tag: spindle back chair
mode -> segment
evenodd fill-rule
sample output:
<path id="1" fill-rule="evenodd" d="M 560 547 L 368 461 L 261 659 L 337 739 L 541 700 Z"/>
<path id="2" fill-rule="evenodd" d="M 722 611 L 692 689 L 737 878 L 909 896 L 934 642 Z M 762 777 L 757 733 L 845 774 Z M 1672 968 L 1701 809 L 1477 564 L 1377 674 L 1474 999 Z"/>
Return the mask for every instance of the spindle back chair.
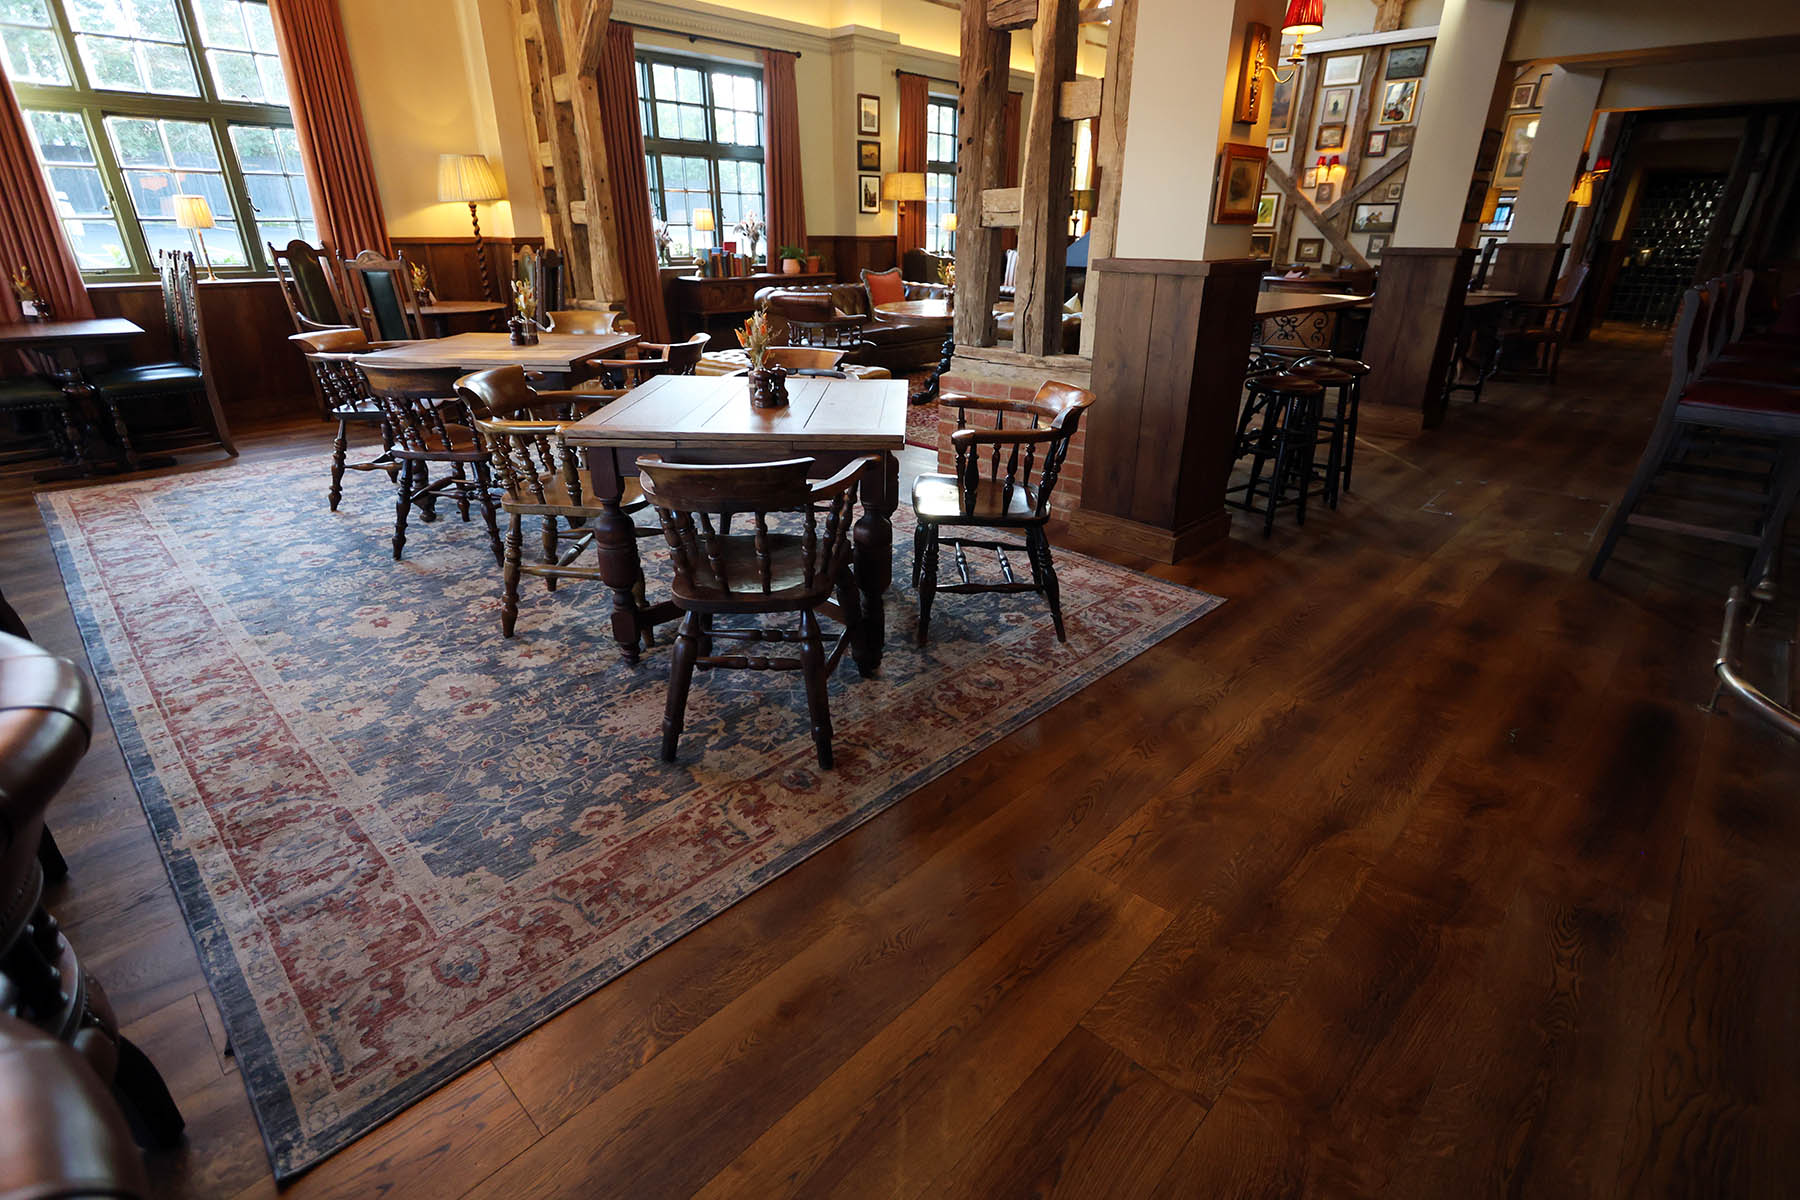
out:
<path id="1" fill-rule="evenodd" d="M 419 507 L 427 524 L 436 518 L 436 501 L 444 495 L 454 499 L 464 522 L 470 519 L 471 500 L 479 505 L 488 528 L 490 546 L 497 563 L 505 562 L 499 535 L 493 485 L 486 448 L 470 414 L 457 399 L 454 370 L 380 366 L 363 361 L 359 366 L 369 396 L 376 402 L 392 434 L 392 455 L 401 465 L 401 478 L 397 491 L 393 557 L 398 562 L 402 557 L 408 514 L 413 506 Z M 428 476 L 431 462 L 448 465 L 450 473 L 434 481 Z"/>
<path id="2" fill-rule="evenodd" d="M 809 481 L 814 459 L 802 458 L 748 465 L 694 465 L 670 463 L 653 456 L 638 460 L 643 496 L 656 508 L 671 552 L 674 602 L 685 614 L 674 646 L 661 752 L 664 761 L 674 761 L 694 667 L 758 670 L 798 670 L 803 674 L 815 748 L 821 769 L 833 766 L 832 734 L 827 695 L 828 681 L 860 624 L 860 602 L 851 573 L 851 536 L 858 484 L 875 459 L 856 459 L 826 481 Z M 716 628 L 712 618 L 721 614 L 756 615 L 797 611 L 800 629 Z M 714 655 L 713 640 L 799 643 L 798 658 L 754 654 Z M 840 617 L 845 629 L 827 653 L 817 615 L 821 608 Z M 730 533 L 733 516 L 749 516 L 750 532 Z"/>
<path id="3" fill-rule="evenodd" d="M 314 376 L 315 389 L 323 401 L 327 418 L 336 421 L 328 502 L 331 512 L 338 509 L 342 492 L 342 481 L 345 471 L 384 471 L 392 482 L 397 484 L 399 465 L 392 455 L 393 438 L 379 404 L 367 394 L 362 376 L 356 365 L 357 358 L 387 346 L 370 343 L 362 330 L 355 327 L 307 331 L 290 335 L 289 340 L 301 349 Z M 347 461 L 349 427 L 354 424 L 372 426 L 379 431 L 384 449 L 378 457 L 352 463 Z"/>

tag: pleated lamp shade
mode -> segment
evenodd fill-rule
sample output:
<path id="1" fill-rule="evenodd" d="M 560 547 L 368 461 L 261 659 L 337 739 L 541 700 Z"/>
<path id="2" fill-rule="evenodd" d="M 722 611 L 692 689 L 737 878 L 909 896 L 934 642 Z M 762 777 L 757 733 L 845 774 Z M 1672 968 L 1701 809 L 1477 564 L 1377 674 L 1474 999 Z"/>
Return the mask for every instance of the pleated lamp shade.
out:
<path id="1" fill-rule="evenodd" d="M 922 201 L 926 198 L 925 175 L 921 172 L 894 172 L 884 175 L 882 182 L 882 200 L 887 201 Z"/>
<path id="2" fill-rule="evenodd" d="M 1285 34 L 1307 34 L 1323 30 L 1324 0 L 1290 0 L 1281 32 Z"/>
<path id="3" fill-rule="evenodd" d="M 176 225 L 184 229 L 206 229 L 215 227 L 215 220 L 208 201 L 204 196 L 177 195 L 171 198 Z"/>
<path id="4" fill-rule="evenodd" d="M 439 156 L 438 191 L 440 201 L 474 203 L 495 201 L 503 197 L 500 185 L 491 165 L 483 154 L 445 154 Z"/>

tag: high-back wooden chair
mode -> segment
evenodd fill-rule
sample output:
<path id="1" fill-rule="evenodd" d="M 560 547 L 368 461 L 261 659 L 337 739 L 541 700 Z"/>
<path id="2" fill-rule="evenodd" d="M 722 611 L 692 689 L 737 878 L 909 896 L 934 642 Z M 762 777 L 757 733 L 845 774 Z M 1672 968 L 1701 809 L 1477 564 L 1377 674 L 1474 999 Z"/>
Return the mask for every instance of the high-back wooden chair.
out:
<path id="1" fill-rule="evenodd" d="M 470 519 L 471 501 L 479 505 L 488 528 L 491 549 L 498 564 L 504 561 L 498 528 L 494 490 L 486 447 L 470 416 L 456 400 L 455 371 L 371 365 L 365 362 L 359 366 L 368 395 L 376 402 L 392 434 L 391 454 L 399 462 L 401 475 L 397 493 L 393 556 L 399 562 L 405 541 L 408 515 L 413 506 L 421 507 L 428 522 L 436 517 L 436 500 L 446 495 L 454 499 L 464 522 Z M 434 481 L 429 476 L 429 464 L 443 463 L 450 472 Z"/>
<path id="2" fill-rule="evenodd" d="M 343 474 L 348 470 L 385 472 L 392 484 L 398 481 L 399 465 L 392 453 L 393 437 L 379 404 L 366 393 L 363 377 L 356 366 L 356 359 L 387 346 L 370 342 L 360 328 L 340 328 L 290 334 L 289 340 L 301 349 L 313 373 L 316 389 L 326 402 L 328 419 L 336 420 L 328 501 L 330 511 L 337 511 L 341 499 Z M 374 427 L 380 434 L 383 450 L 378 457 L 347 463 L 348 431 L 352 425 Z"/>
<path id="3" fill-rule="evenodd" d="M 622 314 L 614 310 L 578 309 L 557 309 L 546 312 L 555 332 L 591 335 L 615 332 L 616 322 Z"/>
<path id="4" fill-rule="evenodd" d="M 127 465 L 136 470 L 144 450 L 174 451 L 218 446 L 234 457 L 237 453 L 215 387 L 200 306 L 193 255 L 185 251 L 158 251 L 157 260 L 165 320 L 175 354 L 171 360 L 129 366 L 99 373 L 90 380 L 95 394 L 108 413 Z M 141 408 L 147 402 L 179 397 L 186 401 L 190 419 L 184 426 L 160 431 L 153 437 L 132 436 L 124 411 Z"/>
<path id="5" fill-rule="evenodd" d="M 918 642 L 925 645 L 935 593 L 1038 592 L 1048 601 L 1058 641 L 1067 641 L 1058 583 L 1044 527 L 1051 515 L 1050 500 L 1083 412 L 1097 399 L 1090 391 L 1068 384 L 1047 380 L 1031 400 L 1017 401 L 944 393 L 939 405 L 956 407 L 959 427 L 951 436 L 955 469 L 953 475 L 921 475 L 914 484 L 913 502 L 916 518 L 914 580 L 919 592 Z M 1033 579 L 1029 583 L 1017 580 L 1004 553 L 1017 544 L 940 536 L 942 525 L 1022 530 Z M 978 584 L 970 574 L 964 552 L 968 547 L 995 551 L 1004 582 Z M 953 546 L 960 582 L 942 586 L 937 579 L 940 542 Z M 969 412 L 993 414 L 993 426 L 979 429 L 968 424 Z M 1006 420 L 1009 414 L 1018 418 L 1009 429 Z"/>
<path id="6" fill-rule="evenodd" d="M 340 291 L 329 264 L 332 260 L 329 248 L 322 252 L 304 241 L 295 239 L 282 249 L 268 242 L 269 255 L 282 293 L 298 333 L 361 324 L 348 318 Z"/>
<path id="7" fill-rule="evenodd" d="M 512 279 L 520 281 L 530 281 L 536 297 L 536 307 L 532 317 L 540 327 L 546 326 L 546 319 L 562 307 L 563 261 L 557 250 L 527 246 L 519 249 L 514 257 Z"/>
<path id="8" fill-rule="evenodd" d="M 409 266 L 404 257 L 388 259 L 371 250 L 366 250 L 342 264 L 352 302 L 366 331 L 373 340 L 395 341 L 424 339 L 426 332 Z"/>
<path id="9" fill-rule="evenodd" d="M 1549 299 L 1540 301 L 1513 301 L 1508 321 L 1496 334 L 1496 367 L 1511 361 L 1525 361 L 1527 371 L 1545 378 L 1550 385 L 1555 385 L 1562 350 L 1571 332 L 1575 310 L 1589 273 L 1586 263 L 1577 265 L 1564 275 Z"/>
<path id="10" fill-rule="evenodd" d="M 578 565 L 580 557 L 595 541 L 592 529 L 580 532 L 572 546 L 559 550 L 557 521 L 561 517 L 573 528 L 606 515 L 596 497 L 585 459 L 559 440 L 562 426 L 604 406 L 618 395 L 580 395 L 568 391 L 534 391 L 522 367 L 505 366 L 468 374 L 457 380 L 458 395 L 475 416 L 475 426 L 490 454 L 490 463 L 499 486 L 499 505 L 509 518 L 503 563 L 502 634 L 512 638 L 517 616 L 521 573 L 543 578 L 548 590 L 554 590 L 559 578 L 602 579 L 599 567 Z M 522 562 L 522 519 L 528 515 L 542 518 L 543 563 Z M 633 481 L 628 483 L 621 510 L 629 514 L 646 506 Z M 652 527 L 637 529 L 638 537 L 656 537 L 660 531 Z"/>
<path id="11" fill-rule="evenodd" d="M 828 770 L 834 762 L 827 682 L 860 623 L 860 603 L 851 574 L 851 534 L 858 483 L 875 460 L 858 459 L 824 482 L 809 481 L 810 457 L 749 465 L 682 465 L 647 456 L 638 463 L 643 495 L 657 510 L 671 552 L 674 602 L 685 613 L 671 657 L 670 682 L 661 746 L 661 759 L 674 762 L 694 667 L 758 670 L 800 670 L 804 679 L 813 737 L 820 767 Z M 798 642 L 799 658 L 713 654 L 713 643 L 720 639 L 751 642 Z M 760 615 L 798 612 L 800 629 L 720 628 L 713 621 L 719 615 Z M 817 613 L 836 592 L 844 631 L 827 654 Z M 751 531 L 729 534 L 727 522 L 732 515 L 749 515 Z"/>
<path id="12" fill-rule="evenodd" d="M 576 392 L 602 392 L 639 386 L 649 378 L 662 374 L 693 375 L 711 335 L 703 332 L 695 334 L 684 342 L 669 344 L 640 342 L 632 349 L 632 357 L 611 359 L 605 358 L 587 360 L 587 368 L 598 372 L 595 379 L 575 385 Z"/>
<path id="13" fill-rule="evenodd" d="M 1691 287 L 1685 293 L 1677 316 L 1669 387 L 1648 444 L 1591 565 L 1589 575 L 1597 580 L 1626 526 L 1635 525 L 1736 545 L 1752 551 L 1747 579 L 1753 588 L 1760 587 L 1781 544 L 1785 524 L 1800 494 L 1800 390 L 1737 380 L 1708 378 L 1704 373 L 1713 352 L 1708 338 L 1719 306 L 1727 302 L 1721 288 Z M 1666 471 L 1702 474 L 1711 479 L 1736 479 L 1754 485 L 1755 502 L 1735 525 L 1716 525 L 1638 511 L 1656 478 Z M 1694 433 L 1721 434 L 1728 445 L 1742 446 L 1746 438 L 1774 441 L 1776 449 L 1772 466 L 1766 470 L 1746 469 L 1736 463 L 1710 464 L 1680 450 L 1695 445 Z M 1747 456 L 1736 452 L 1727 457 L 1740 461 Z"/>

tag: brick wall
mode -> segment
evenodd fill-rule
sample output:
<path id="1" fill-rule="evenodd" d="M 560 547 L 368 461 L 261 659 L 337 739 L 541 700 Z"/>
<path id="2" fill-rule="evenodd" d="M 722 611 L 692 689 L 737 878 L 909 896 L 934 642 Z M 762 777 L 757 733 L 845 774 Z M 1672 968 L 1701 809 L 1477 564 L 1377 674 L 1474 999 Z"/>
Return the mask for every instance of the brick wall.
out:
<path id="1" fill-rule="evenodd" d="M 959 356 L 953 367 L 941 380 L 942 391 L 997 399 L 1028 400 L 1036 394 L 1038 382 L 1053 378 L 1084 386 L 1089 383 L 1084 362 L 1079 371 L 1067 369 L 1023 370 L 1014 366 L 988 371 L 981 363 L 968 361 Z M 1052 498 L 1052 510 L 1064 515 L 1079 506 L 1084 468 L 1086 429 L 1080 429 L 1073 438 Z M 949 437 L 958 427 L 957 410 L 953 404 L 939 402 L 938 462 L 941 473 L 953 473 L 954 458 Z M 1004 428 L 1028 428 L 1032 422 L 1027 415 L 1004 413 Z M 993 427 L 993 413 L 968 412 L 970 425 Z M 1041 376 L 1034 383 L 1032 375 Z"/>

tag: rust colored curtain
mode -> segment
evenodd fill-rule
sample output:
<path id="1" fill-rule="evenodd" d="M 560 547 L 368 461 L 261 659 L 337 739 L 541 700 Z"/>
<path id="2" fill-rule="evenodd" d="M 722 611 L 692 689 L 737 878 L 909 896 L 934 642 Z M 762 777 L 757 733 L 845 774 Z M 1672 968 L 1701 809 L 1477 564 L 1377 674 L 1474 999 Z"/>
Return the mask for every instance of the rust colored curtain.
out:
<path id="1" fill-rule="evenodd" d="M 901 172 L 925 172 L 927 162 L 927 127 L 928 81 L 924 76 L 902 72 L 898 74 L 899 92 L 899 132 L 896 169 Z M 897 236 L 899 254 L 903 256 L 907 250 L 924 248 L 926 238 L 926 204 L 920 201 L 902 201 L 897 204 L 898 212 Z"/>
<path id="2" fill-rule="evenodd" d="M 625 283 L 627 311 L 645 342 L 670 342 L 670 327 L 664 303 L 656 251 L 641 128 L 633 29 L 615 20 L 609 23 L 598 71 L 598 88 L 602 131 L 606 146 L 622 152 L 607 154 L 619 255 Z"/>
<path id="3" fill-rule="evenodd" d="M 387 232 L 337 0 L 272 0 L 271 10 L 319 235 L 344 258 L 368 248 L 391 258 L 394 251 Z"/>
<path id="4" fill-rule="evenodd" d="M 89 319 L 95 314 L 31 145 L 21 110 L 0 66 L 0 195 L 6 198 L 0 205 L 0 269 L 9 278 L 21 268 L 27 269 L 39 295 L 49 302 L 58 319 Z M 23 318 L 10 284 L 0 280 L 0 322 L 11 323 Z"/>
<path id="5" fill-rule="evenodd" d="M 1022 93 L 1008 91 L 1003 114 L 1003 130 L 1002 187 L 1020 187 L 1021 108 Z M 1001 244 L 1003 250 L 1017 249 L 1018 235 L 1017 229 L 1007 229 L 1002 232 Z"/>
<path id="6" fill-rule="evenodd" d="M 764 63 L 767 163 L 767 244 L 771 269 L 778 269 L 775 252 L 783 245 L 805 246 L 806 228 L 794 54 L 766 49 Z"/>

